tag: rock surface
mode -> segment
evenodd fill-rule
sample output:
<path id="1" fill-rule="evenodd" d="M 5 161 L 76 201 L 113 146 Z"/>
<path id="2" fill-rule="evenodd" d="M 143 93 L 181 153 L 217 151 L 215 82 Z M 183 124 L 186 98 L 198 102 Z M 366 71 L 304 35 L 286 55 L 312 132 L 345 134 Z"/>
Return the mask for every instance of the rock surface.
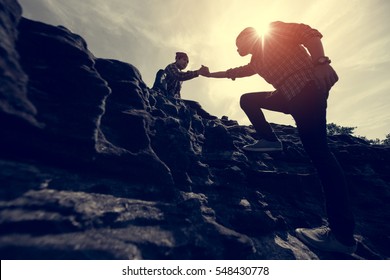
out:
<path id="1" fill-rule="evenodd" d="M 254 130 L 226 117 L 217 118 L 208 114 L 194 101 L 170 99 L 151 89 L 143 82 L 141 74 L 133 65 L 116 60 L 97 58 L 90 52 L 84 39 L 64 27 L 57 27 L 22 18 L 20 5 L 14 0 L 0 0 L 1 63 L 0 88 L 0 259 L 388 259 L 390 255 L 390 175 L 390 147 L 371 145 L 357 138 L 343 135 L 329 137 L 330 146 L 346 172 L 357 222 L 356 236 L 359 241 L 358 251 L 352 256 L 320 252 L 304 246 L 294 235 L 294 228 L 321 225 L 324 216 L 321 188 L 316 175 L 301 146 L 295 127 L 272 124 L 284 145 L 283 153 L 245 154 L 240 147 L 253 141 Z"/>

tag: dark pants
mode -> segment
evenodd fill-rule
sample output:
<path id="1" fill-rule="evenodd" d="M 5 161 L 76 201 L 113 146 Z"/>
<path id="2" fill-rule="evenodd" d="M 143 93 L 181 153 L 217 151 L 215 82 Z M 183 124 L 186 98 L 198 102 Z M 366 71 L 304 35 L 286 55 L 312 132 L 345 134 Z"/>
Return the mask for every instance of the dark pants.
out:
<path id="1" fill-rule="evenodd" d="M 327 141 L 326 120 L 327 98 L 328 95 L 318 90 L 314 82 L 307 84 L 300 94 L 292 100 L 288 102 L 279 94 L 272 95 L 270 92 L 249 93 L 242 96 L 240 102 L 241 107 L 247 115 L 259 136 L 259 137 L 270 140 L 277 138 L 266 120 L 261 109 L 266 109 L 291 114 L 295 121 L 304 148 L 316 168 L 323 187 L 329 226 L 339 240 L 345 243 L 353 242 L 354 220 L 349 201 L 347 184 L 342 170 L 337 160 L 329 149 Z"/>

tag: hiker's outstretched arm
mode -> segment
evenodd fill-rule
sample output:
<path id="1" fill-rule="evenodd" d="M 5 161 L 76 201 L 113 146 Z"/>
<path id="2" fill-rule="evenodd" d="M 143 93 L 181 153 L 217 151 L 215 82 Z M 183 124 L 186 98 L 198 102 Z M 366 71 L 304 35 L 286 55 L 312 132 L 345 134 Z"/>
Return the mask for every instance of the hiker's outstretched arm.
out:
<path id="1" fill-rule="evenodd" d="M 244 66 L 228 69 L 230 70 L 214 72 L 209 73 L 207 77 L 218 78 L 229 78 L 233 80 L 237 78 L 248 77 L 253 75 L 256 74 L 251 65 L 249 64 Z"/>
<path id="2" fill-rule="evenodd" d="M 217 72 L 210 72 L 207 76 L 207 77 L 216 78 L 228 78 L 227 75 L 227 71 L 221 71 Z"/>
<path id="3" fill-rule="evenodd" d="M 171 64 L 165 70 L 167 74 L 168 75 L 172 76 L 176 79 L 180 81 L 184 81 L 192 79 L 198 77 L 199 75 L 198 71 L 189 71 L 183 72 L 178 70 L 178 68 Z"/>

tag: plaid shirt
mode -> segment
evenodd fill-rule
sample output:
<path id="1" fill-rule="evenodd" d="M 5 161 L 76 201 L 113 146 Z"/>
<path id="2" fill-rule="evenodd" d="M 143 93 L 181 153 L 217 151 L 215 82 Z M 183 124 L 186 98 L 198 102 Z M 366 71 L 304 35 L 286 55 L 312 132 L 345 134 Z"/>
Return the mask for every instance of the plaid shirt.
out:
<path id="1" fill-rule="evenodd" d="M 280 92 L 288 100 L 290 100 L 301 92 L 303 88 L 309 81 L 316 80 L 314 73 L 314 67 L 310 56 L 303 46 L 307 40 L 313 37 L 318 37 L 322 38 L 322 34 L 308 25 L 292 23 L 274 22 L 270 24 L 270 30 L 263 40 L 258 42 L 256 51 L 253 54 L 250 63 L 247 65 L 227 70 L 227 77 L 233 79 L 243 77 L 251 76 L 257 73 L 261 76 L 276 89 L 275 93 Z"/>
<path id="2" fill-rule="evenodd" d="M 166 78 L 165 78 L 167 85 L 167 92 L 169 96 L 176 97 L 180 98 L 180 94 L 182 82 L 188 80 L 192 79 L 199 76 L 198 72 L 196 71 L 189 71 L 183 72 L 177 67 L 176 63 L 171 63 L 165 68 Z"/>

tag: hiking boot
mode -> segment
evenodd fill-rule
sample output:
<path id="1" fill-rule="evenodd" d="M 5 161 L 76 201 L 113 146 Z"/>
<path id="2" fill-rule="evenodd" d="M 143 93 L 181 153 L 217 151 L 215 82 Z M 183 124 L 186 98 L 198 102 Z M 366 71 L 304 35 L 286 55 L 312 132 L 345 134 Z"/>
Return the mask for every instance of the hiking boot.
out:
<path id="1" fill-rule="evenodd" d="M 283 149 L 281 141 L 278 140 L 274 141 L 270 141 L 262 139 L 257 141 L 253 144 L 243 146 L 243 148 L 242 149 L 246 151 L 263 152 L 278 151 L 282 151 Z"/>
<path id="2" fill-rule="evenodd" d="M 297 236 L 301 241 L 307 245 L 315 248 L 320 250 L 348 254 L 352 254 L 356 251 L 357 247 L 356 241 L 351 245 L 347 245 L 342 243 L 336 239 L 330 228 L 325 226 L 320 227 L 312 229 L 304 228 L 297 228 L 295 231 Z"/>

